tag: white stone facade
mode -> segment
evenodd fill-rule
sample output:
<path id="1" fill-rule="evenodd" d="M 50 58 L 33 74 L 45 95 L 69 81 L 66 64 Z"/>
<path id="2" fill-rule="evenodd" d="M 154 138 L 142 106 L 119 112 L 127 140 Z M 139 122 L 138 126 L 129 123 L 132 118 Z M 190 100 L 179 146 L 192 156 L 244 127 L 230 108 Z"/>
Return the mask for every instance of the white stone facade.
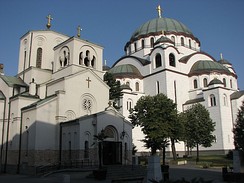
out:
<path id="1" fill-rule="evenodd" d="M 124 94 L 121 101 L 122 107 L 121 111 L 127 119 L 129 114 L 127 102 L 131 103 L 133 108 L 140 96 L 147 95 L 155 95 L 159 93 L 163 93 L 173 100 L 177 104 L 177 108 L 180 113 L 195 103 L 201 103 L 209 110 L 211 118 L 216 124 L 214 133 L 216 140 L 210 148 L 201 148 L 201 150 L 226 152 L 234 148 L 232 131 L 236 116 L 237 110 L 243 100 L 243 91 L 239 91 L 237 83 L 237 76 L 231 64 L 226 60 L 222 58 L 217 62 L 211 55 L 201 51 L 200 42 L 183 24 L 173 19 L 161 18 L 157 18 L 144 23 L 134 32 L 124 48 L 126 55 L 118 60 L 109 71 L 120 81 L 122 85 L 129 84 L 130 89 L 124 87 Z M 138 127 L 133 129 L 133 142 L 136 146 L 139 152 L 148 151 L 140 140 L 145 137 Z M 184 143 L 182 142 L 176 145 L 177 151 L 185 151 Z M 139 83 L 140 92 L 136 91 L 135 82 Z"/>
<path id="2" fill-rule="evenodd" d="M 94 137 L 104 129 L 110 138 L 105 139 L 106 149 L 112 147 L 110 159 L 106 159 L 106 164 L 131 164 L 132 160 L 132 125 L 117 111 L 109 105 L 109 87 L 103 80 L 104 71 L 102 66 L 103 56 L 103 47 L 76 37 L 71 37 L 49 30 L 43 31 L 31 31 L 22 36 L 20 41 L 19 64 L 17 77 L 5 76 L 1 70 L 0 82 L 1 86 L 0 93 L 0 129 L 1 159 L 0 166 L 3 171 L 12 171 L 17 172 L 34 170 L 40 166 L 64 164 L 75 162 L 86 162 L 93 165 L 98 164 L 98 144 Z"/>

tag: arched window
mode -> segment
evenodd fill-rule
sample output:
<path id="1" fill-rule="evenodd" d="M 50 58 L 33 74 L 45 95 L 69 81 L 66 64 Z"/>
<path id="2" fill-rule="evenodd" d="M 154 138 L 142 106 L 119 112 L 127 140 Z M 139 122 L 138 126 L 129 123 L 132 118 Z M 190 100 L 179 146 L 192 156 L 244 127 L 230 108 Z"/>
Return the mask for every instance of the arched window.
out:
<path id="1" fill-rule="evenodd" d="M 194 89 L 198 88 L 197 78 L 196 80 L 195 78 L 193 82 L 194 88 Z"/>
<path id="2" fill-rule="evenodd" d="M 181 37 L 181 45 L 184 46 L 184 39 L 185 38 Z"/>
<path id="3" fill-rule="evenodd" d="M 141 39 L 141 44 L 142 50 L 145 46 L 145 43 L 144 39 L 142 41 Z"/>
<path id="4" fill-rule="evenodd" d="M 112 141 L 110 140 L 117 141 L 118 137 L 118 133 L 117 130 L 112 126 L 111 125 L 107 126 L 104 130 L 104 134 L 108 137 L 107 138 L 106 140 Z"/>
<path id="5" fill-rule="evenodd" d="M 130 86 L 130 82 L 128 80 L 126 83 L 127 86 Z"/>
<path id="6" fill-rule="evenodd" d="M 91 61 L 91 65 L 94 69 L 95 66 L 96 58 L 94 55 Z"/>
<path id="7" fill-rule="evenodd" d="M 204 78 L 203 81 L 203 86 L 206 87 L 207 87 L 208 83 L 206 78 Z"/>
<path id="8" fill-rule="evenodd" d="M 38 48 L 37 50 L 36 61 L 36 66 L 37 68 L 41 68 L 42 60 L 42 48 Z"/>
<path id="9" fill-rule="evenodd" d="M 86 141 L 84 143 L 84 158 L 89 158 L 89 143 L 90 142 Z"/>
<path id="10" fill-rule="evenodd" d="M 159 94 L 160 92 L 160 85 L 159 81 L 156 81 L 156 94 Z"/>
<path id="11" fill-rule="evenodd" d="M 135 41 L 134 46 L 135 53 L 137 50 L 137 43 Z"/>
<path id="12" fill-rule="evenodd" d="M 156 54 L 155 61 L 155 65 L 157 69 L 159 67 L 163 65 L 162 64 L 161 56 L 158 52 L 158 54 Z"/>
<path id="13" fill-rule="evenodd" d="M 191 50 L 191 40 L 189 38 L 189 47 Z"/>
<path id="14" fill-rule="evenodd" d="M 83 65 L 83 52 L 80 52 L 79 57 L 79 65 Z"/>
<path id="15" fill-rule="evenodd" d="M 132 106 L 132 100 L 129 99 L 127 102 L 127 110 L 131 110 Z"/>
<path id="16" fill-rule="evenodd" d="M 225 93 L 223 96 L 223 100 L 224 106 L 228 106 L 227 97 Z"/>
<path id="17" fill-rule="evenodd" d="M 226 79 L 224 77 L 223 80 L 224 87 L 226 87 Z"/>
<path id="18" fill-rule="evenodd" d="M 135 85 L 135 90 L 138 91 L 139 91 L 139 82 L 136 82 Z"/>
<path id="19" fill-rule="evenodd" d="M 170 53 L 169 56 L 169 65 L 175 67 L 176 65 L 175 61 L 175 57 L 174 54 Z"/>
<path id="20" fill-rule="evenodd" d="M 230 85 L 231 89 L 233 87 L 232 83 L 232 80 L 230 78 Z"/>
<path id="21" fill-rule="evenodd" d="M 87 67 L 90 66 L 90 53 L 88 49 L 86 52 L 86 56 L 84 60 L 84 63 Z"/>
<path id="22" fill-rule="evenodd" d="M 151 37 L 150 41 L 150 45 L 153 49 L 154 43 L 154 39 L 155 38 Z"/>
<path id="23" fill-rule="evenodd" d="M 175 37 L 173 36 L 171 36 L 171 39 L 174 43 L 175 45 Z"/>
<path id="24" fill-rule="evenodd" d="M 214 95 L 212 93 L 210 96 L 210 106 L 216 106 L 216 99 Z"/>

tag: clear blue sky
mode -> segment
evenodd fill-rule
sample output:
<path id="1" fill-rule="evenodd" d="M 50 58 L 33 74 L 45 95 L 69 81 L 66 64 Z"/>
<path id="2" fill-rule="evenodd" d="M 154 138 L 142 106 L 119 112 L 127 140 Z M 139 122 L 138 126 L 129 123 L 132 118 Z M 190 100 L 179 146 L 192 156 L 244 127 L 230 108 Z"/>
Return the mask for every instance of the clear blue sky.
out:
<path id="1" fill-rule="evenodd" d="M 77 26 L 81 25 L 82 29 L 81 38 L 85 39 L 103 46 L 104 48 L 104 60 L 107 59 L 107 65 L 112 66 L 114 62 L 124 55 L 124 46 L 136 28 L 147 21 L 157 17 L 156 7 L 159 3 L 163 9 L 163 17 L 173 18 L 185 24 L 201 42 L 201 49 L 213 56 L 216 60 L 220 60 L 220 53 L 223 53 L 223 57 L 232 63 L 238 75 L 239 89 L 244 90 L 244 0 L 0 0 L 0 63 L 4 64 L 5 75 L 17 75 L 19 48 L 19 38 L 30 30 L 40 30 L 44 29 L 47 22 L 46 15 L 51 14 L 53 18 L 51 29 L 69 36 L 75 36 Z"/>

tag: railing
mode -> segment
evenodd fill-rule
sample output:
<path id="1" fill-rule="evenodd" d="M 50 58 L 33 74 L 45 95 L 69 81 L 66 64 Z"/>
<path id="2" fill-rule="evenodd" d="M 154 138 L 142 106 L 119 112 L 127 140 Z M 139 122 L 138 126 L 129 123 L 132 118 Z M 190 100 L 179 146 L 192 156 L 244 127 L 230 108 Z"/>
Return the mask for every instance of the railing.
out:
<path id="1" fill-rule="evenodd" d="M 36 167 L 36 175 L 43 175 L 54 171 L 66 169 L 94 169 L 98 167 L 98 166 L 97 162 L 92 161 L 88 160 L 75 160 L 73 161 L 69 161 L 63 162 L 56 164 L 52 164 L 44 165 Z"/>

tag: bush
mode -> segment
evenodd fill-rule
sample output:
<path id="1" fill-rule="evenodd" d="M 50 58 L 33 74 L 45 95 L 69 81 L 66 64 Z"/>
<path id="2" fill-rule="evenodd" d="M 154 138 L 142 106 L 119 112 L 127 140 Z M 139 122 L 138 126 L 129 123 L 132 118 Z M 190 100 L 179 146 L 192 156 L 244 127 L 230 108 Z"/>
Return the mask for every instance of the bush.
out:
<path id="1" fill-rule="evenodd" d="M 233 160 L 233 151 L 232 150 L 228 150 L 230 151 L 226 154 L 226 158 L 230 160 Z"/>

